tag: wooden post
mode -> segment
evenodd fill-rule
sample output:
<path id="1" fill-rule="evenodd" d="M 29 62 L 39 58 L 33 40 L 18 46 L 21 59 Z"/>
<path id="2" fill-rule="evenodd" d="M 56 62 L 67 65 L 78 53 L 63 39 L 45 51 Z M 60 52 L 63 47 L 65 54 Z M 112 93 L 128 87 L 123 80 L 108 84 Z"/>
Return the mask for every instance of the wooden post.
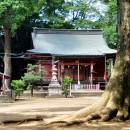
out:
<path id="1" fill-rule="evenodd" d="M 78 61 L 78 85 L 80 85 L 80 77 L 79 66 L 79 59 Z"/>
<path id="2" fill-rule="evenodd" d="M 52 56 L 52 66 L 53 68 L 55 58 L 56 57 Z"/>
<path id="3" fill-rule="evenodd" d="M 73 70 L 72 74 L 73 72 L 73 81 L 75 79 L 74 74 L 74 65 L 72 69 Z"/>
<path id="4" fill-rule="evenodd" d="M 61 83 L 62 83 L 64 75 L 63 72 L 64 74 L 64 64 L 62 60 L 61 67 Z"/>
<path id="5" fill-rule="evenodd" d="M 41 73 L 41 64 L 39 64 L 39 73 Z"/>
<path id="6" fill-rule="evenodd" d="M 58 81 L 60 81 L 60 60 L 58 63 Z"/>
<path id="7" fill-rule="evenodd" d="M 93 63 L 91 63 L 90 68 L 90 83 L 92 86 L 93 82 Z"/>
<path id="8" fill-rule="evenodd" d="M 53 73 L 52 69 L 53 69 L 55 57 L 52 55 L 52 65 L 51 69 L 52 73 Z M 52 81 L 53 74 L 52 75 L 51 79 Z"/>
<path id="9" fill-rule="evenodd" d="M 111 68 L 111 72 L 112 74 L 113 66 L 113 60 L 112 58 L 110 64 Z"/>
<path id="10" fill-rule="evenodd" d="M 71 82 L 69 88 L 70 86 L 70 89 L 69 96 L 73 96 L 71 94 Z"/>
<path id="11" fill-rule="evenodd" d="M 105 85 L 107 81 L 107 74 L 106 61 L 106 55 L 105 58 L 105 66 L 104 75 Z"/>

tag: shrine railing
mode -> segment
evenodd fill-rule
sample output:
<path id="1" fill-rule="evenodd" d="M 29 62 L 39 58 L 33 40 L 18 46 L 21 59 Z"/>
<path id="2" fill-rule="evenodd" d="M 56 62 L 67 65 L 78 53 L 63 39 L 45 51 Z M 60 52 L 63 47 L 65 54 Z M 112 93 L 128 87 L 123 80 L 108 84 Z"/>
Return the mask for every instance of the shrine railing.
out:
<path id="1" fill-rule="evenodd" d="M 76 84 L 72 84 L 71 89 L 73 91 L 79 90 L 83 90 L 86 91 L 84 90 L 89 91 L 99 91 L 100 89 L 100 84 L 79 84 L 81 85 Z"/>

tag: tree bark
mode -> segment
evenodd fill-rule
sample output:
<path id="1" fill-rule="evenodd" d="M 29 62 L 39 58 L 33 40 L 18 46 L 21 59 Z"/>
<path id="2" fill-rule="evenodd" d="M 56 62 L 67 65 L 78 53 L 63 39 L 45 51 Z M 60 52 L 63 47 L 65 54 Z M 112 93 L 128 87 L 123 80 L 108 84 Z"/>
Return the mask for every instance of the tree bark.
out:
<path id="1" fill-rule="evenodd" d="M 11 62 L 11 49 L 10 34 L 10 28 L 8 26 L 4 26 L 5 39 L 4 50 L 4 75 L 8 75 L 11 76 L 11 69 L 12 71 Z M 4 90 L 9 90 L 10 88 L 10 79 L 4 79 L 3 84 L 3 86 Z"/>
<path id="2" fill-rule="evenodd" d="M 125 120 L 129 117 L 130 99 L 130 1 L 128 0 L 119 0 L 117 1 L 118 7 L 118 33 L 119 37 L 118 46 L 115 64 L 112 73 L 108 84 L 102 96 L 99 100 L 98 102 L 87 107 L 68 116 L 55 118 L 51 119 L 45 120 L 45 124 L 53 123 L 58 122 L 66 122 L 66 124 L 81 123 L 95 119 L 97 119 L 100 121 L 108 121 L 114 118 L 115 117 L 120 120 Z"/>

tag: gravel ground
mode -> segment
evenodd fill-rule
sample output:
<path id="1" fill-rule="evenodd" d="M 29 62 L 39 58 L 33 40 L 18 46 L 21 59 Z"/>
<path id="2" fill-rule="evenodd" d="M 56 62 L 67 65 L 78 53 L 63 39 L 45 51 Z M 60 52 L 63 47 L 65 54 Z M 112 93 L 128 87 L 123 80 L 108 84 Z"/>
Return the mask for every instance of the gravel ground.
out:
<path id="1" fill-rule="evenodd" d="M 64 115 L 69 114 L 73 112 L 81 109 L 95 102 L 100 98 L 92 96 L 90 97 L 68 98 L 34 98 L 30 99 L 26 98 L 21 98 L 20 100 L 16 101 L 13 103 L 0 103 L 0 120 L 1 124 L 0 126 L 0 130 L 110 130 L 108 129 L 117 130 L 130 130 L 130 122 L 119 122 L 121 123 L 114 122 L 102 123 L 88 124 L 88 123 L 80 125 L 75 125 L 67 127 L 59 126 L 59 124 L 50 125 L 46 126 L 43 126 L 43 122 L 41 121 L 36 121 L 24 122 L 16 123 L 2 124 L 3 121 L 11 121 L 15 120 L 17 121 L 23 119 L 23 120 L 30 117 L 34 117 L 36 115 L 44 115 L 51 116 Z"/>
<path id="2" fill-rule="evenodd" d="M 60 112 L 64 111 L 64 113 L 70 113 L 70 112 L 78 110 L 91 104 L 96 101 L 100 97 L 81 97 L 77 98 L 31 98 L 33 99 L 25 98 L 21 98 L 20 100 L 16 101 L 13 103 L 0 103 L 0 113 L 11 113 L 28 114 L 38 114 L 53 113 L 58 114 Z"/>

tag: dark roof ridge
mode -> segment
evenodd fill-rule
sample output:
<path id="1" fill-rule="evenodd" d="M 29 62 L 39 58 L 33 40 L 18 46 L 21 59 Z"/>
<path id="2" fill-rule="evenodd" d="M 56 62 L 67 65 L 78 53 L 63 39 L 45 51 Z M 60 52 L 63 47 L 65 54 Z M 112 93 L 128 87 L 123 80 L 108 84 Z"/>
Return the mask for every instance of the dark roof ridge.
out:
<path id="1" fill-rule="evenodd" d="M 103 31 L 103 29 L 55 29 L 41 28 L 34 28 L 34 30 L 33 30 L 35 34 L 71 34 L 86 35 L 101 35 Z"/>

